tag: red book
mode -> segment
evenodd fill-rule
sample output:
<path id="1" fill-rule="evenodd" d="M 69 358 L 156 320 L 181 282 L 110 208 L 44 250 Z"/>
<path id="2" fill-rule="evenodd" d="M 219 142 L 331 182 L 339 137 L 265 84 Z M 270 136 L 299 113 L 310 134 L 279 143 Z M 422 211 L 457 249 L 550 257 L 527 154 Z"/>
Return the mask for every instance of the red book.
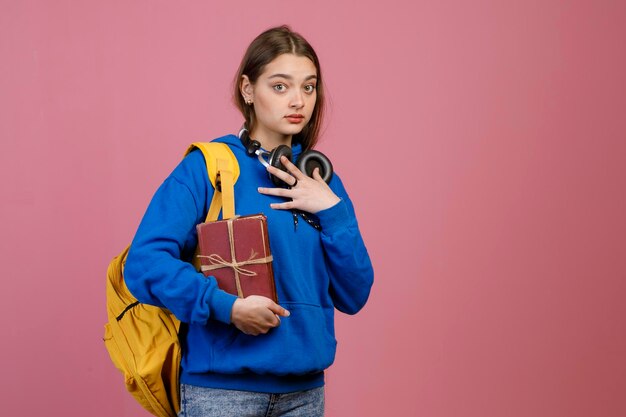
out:
<path id="1" fill-rule="evenodd" d="M 197 225 L 198 243 L 198 251 L 197 256 L 200 262 L 200 270 L 206 276 L 214 276 L 220 289 L 243 298 L 249 295 L 261 295 L 269 298 L 278 303 L 273 275 L 272 262 L 266 218 L 262 213 L 257 215 L 241 216 L 230 219 L 204 223 Z"/>

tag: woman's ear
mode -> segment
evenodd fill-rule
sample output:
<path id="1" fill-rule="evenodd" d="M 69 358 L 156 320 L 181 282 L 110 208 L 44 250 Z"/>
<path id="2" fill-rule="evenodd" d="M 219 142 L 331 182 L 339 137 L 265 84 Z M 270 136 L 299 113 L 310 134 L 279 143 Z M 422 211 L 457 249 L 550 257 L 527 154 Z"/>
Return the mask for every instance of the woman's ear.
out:
<path id="1" fill-rule="evenodd" d="M 240 91 L 246 103 L 254 101 L 253 100 L 253 95 L 254 91 L 253 86 L 249 79 L 247 75 L 242 75 L 240 83 Z"/>

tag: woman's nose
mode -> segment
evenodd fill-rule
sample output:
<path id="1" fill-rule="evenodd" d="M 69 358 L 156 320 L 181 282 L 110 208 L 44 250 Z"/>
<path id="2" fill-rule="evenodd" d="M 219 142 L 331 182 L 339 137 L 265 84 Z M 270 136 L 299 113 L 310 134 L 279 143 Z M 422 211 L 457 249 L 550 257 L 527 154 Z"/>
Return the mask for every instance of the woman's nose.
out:
<path id="1" fill-rule="evenodd" d="M 291 100 L 290 106 L 294 108 L 302 108 L 304 105 L 304 100 L 303 96 L 301 92 L 295 92 Z"/>

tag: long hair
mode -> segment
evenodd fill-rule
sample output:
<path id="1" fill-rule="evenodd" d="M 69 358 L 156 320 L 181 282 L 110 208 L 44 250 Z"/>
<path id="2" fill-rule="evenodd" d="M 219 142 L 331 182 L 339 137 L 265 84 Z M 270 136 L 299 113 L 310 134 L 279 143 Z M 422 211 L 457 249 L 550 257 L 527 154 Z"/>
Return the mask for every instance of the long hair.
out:
<path id="1" fill-rule="evenodd" d="M 317 71 L 316 102 L 310 121 L 301 132 L 293 136 L 293 141 L 301 144 L 304 151 L 313 148 L 317 142 L 323 119 L 325 104 L 323 82 L 319 60 L 313 48 L 301 35 L 291 30 L 288 25 L 284 25 L 266 30 L 253 40 L 249 46 L 243 58 L 233 83 L 233 101 L 244 117 L 246 127 L 250 132 L 254 127 L 254 112 L 251 106 L 246 105 L 240 91 L 241 79 L 245 74 L 253 85 L 268 64 L 280 55 L 288 53 L 309 58 L 315 66 Z"/>

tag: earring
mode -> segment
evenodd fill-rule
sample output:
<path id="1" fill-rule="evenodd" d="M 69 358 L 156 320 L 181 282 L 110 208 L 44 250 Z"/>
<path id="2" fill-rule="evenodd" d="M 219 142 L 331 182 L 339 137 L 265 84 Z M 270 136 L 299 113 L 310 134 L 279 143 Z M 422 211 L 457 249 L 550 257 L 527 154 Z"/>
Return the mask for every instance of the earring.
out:
<path id="1" fill-rule="evenodd" d="M 251 105 L 252 104 L 252 100 L 248 98 L 245 98 L 245 102 L 247 105 Z"/>

